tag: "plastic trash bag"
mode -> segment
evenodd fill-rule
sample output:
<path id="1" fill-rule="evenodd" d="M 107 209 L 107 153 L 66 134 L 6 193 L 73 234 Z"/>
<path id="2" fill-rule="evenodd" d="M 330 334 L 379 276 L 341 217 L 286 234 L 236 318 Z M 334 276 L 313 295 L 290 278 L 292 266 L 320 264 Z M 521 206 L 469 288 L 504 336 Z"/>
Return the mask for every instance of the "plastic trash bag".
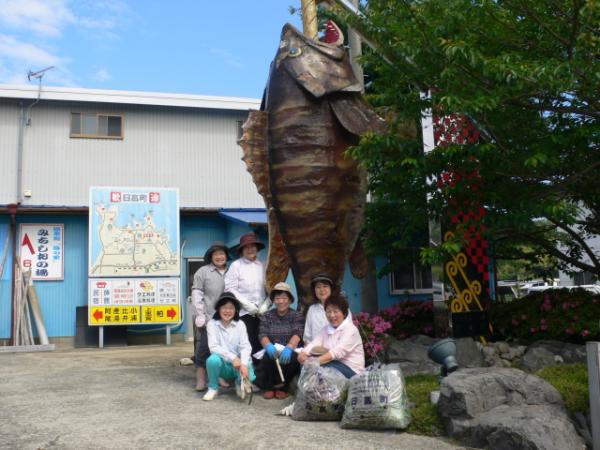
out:
<path id="1" fill-rule="evenodd" d="M 346 399 L 348 386 L 348 379 L 337 370 L 332 368 L 322 367 L 317 364 L 311 365 L 304 365 L 298 381 L 298 387 L 295 401 L 292 413 L 292 419 L 300 421 L 338 421 L 342 416 Z"/>
<path id="2" fill-rule="evenodd" d="M 345 409 L 341 424 L 341 428 L 374 429 L 405 429 L 409 424 L 411 419 L 404 378 L 399 364 L 383 365 L 378 368 L 372 368 L 359 375 L 354 376 L 350 381 Z"/>

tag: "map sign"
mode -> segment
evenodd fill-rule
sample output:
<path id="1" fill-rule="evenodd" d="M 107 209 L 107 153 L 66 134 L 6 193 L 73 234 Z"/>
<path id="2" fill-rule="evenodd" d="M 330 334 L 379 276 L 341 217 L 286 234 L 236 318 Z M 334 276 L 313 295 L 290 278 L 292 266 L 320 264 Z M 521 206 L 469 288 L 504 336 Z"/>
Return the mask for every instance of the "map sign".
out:
<path id="1" fill-rule="evenodd" d="M 132 325 L 145 323 L 162 324 L 177 323 L 180 319 L 180 278 L 88 278 L 89 310 L 88 324 L 92 326 L 121 325 Z"/>
<path id="2" fill-rule="evenodd" d="M 179 213 L 178 190 L 174 188 L 119 188 L 91 187 L 90 192 L 89 237 L 89 277 L 180 276 L 179 225 Z"/>

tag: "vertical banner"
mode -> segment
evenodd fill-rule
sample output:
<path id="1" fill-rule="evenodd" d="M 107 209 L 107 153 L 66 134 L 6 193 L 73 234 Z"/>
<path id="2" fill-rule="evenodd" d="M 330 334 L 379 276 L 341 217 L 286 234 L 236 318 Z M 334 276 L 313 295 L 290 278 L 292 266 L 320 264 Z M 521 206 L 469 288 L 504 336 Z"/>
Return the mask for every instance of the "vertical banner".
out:
<path id="1" fill-rule="evenodd" d="M 19 229 L 19 258 L 20 264 L 23 270 L 31 270 L 32 280 L 43 281 L 55 281 L 64 279 L 64 224 L 28 224 L 22 223 Z"/>

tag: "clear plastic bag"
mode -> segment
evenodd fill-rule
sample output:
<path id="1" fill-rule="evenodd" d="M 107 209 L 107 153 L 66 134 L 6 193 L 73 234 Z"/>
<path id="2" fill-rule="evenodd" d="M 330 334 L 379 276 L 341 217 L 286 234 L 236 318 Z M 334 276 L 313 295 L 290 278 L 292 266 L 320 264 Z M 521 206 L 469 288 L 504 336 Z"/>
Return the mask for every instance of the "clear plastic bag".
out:
<path id="1" fill-rule="evenodd" d="M 342 416 L 346 399 L 348 386 L 348 380 L 336 369 L 309 364 L 304 366 L 299 379 L 297 392 L 292 414 L 292 419 L 300 421 L 338 421 Z"/>
<path id="2" fill-rule="evenodd" d="M 411 420 L 408 400 L 406 392 L 405 381 L 398 363 L 372 368 L 359 375 L 352 377 L 348 391 L 347 399 L 341 424 L 341 428 L 372 429 L 403 429 L 407 427 Z"/>

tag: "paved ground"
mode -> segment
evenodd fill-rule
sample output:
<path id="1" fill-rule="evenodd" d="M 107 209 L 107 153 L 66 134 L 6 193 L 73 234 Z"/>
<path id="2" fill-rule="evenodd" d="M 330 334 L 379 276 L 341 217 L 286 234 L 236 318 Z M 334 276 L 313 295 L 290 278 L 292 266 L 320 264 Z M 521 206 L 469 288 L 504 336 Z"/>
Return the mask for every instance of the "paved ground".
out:
<path id="1" fill-rule="evenodd" d="M 51 352 L 19 354 L 0 354 L 0 448 L 5 449 L 168 449 L 232 448 L 241 449 L 371 449 L 441 450 L 458 448 L 441 440 L 395 432 L 362 432 L 340 429 L 338 423 L 297 422 L 274 414 L 284 405 L 284 401 L 263 399 L 256 394 L 251 405 L 240 403 L 234 392 L 224 393 L 211 402 L 203 402 L 193 388 L 195 375 L 193 366 L 178 366 L 179 358 L 191 355 L 191 343 L 169 346 L 139 346 L 122 348 L 61 350 Z"/>

